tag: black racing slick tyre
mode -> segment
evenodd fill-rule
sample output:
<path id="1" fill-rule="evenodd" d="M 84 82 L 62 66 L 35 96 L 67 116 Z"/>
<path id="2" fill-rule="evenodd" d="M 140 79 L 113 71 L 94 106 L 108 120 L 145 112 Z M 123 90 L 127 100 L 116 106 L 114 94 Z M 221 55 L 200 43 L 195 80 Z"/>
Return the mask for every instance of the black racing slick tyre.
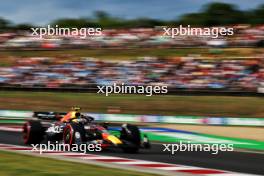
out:
<path id="1" fill-rule="evenodd" d="M 68 123 L 64 129 L 63 134 L 63 141 L 65 144 L 69 144 L 71 146 L 73 144 L 80 144 L 84 142 L 85 141 L 86 141 L 85 133 L 86 133 L 83 125 L 82 124 L 74 123 L 69 123 L 69 125 Z"/>
<path id="2" fill-rule="evenodd" d="M 140 131 L 137 126 L 128 124 L 127 123 L 126 127 L 122 127 L 121 134 L 120 133 L 120 138 L 123 142 L 127 144 L 123 147 L 123 151 L 127 153 L 134 153 L 138 152 L 139 149 L 141 144 L 141 136 Z"/>
<path id="3" fill-rule="evenodd" d="M 25 144 L 39 144 L 44 138 L 44 136 L 45 132 L 43 127 L 40 121 L 39 121 L 34 120 L 26 122 L 23 126 L 23 139 Z"/>

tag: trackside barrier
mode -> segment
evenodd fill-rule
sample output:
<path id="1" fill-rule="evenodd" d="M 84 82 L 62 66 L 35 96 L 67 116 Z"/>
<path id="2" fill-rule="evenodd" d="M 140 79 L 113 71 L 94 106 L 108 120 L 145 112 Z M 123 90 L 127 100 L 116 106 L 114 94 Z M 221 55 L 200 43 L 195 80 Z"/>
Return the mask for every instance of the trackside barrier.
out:
<path id="1" fill-rule="evenodd" d="M 105 114 L 87 113 L 87 115 L 91 115 L 91 116 L 95 117 L 95 119 L 99 121 L 120 122 L 135 122 L 156 123 L 163 123 L 180 124 L 184 124 L 203 125 L 213 125 L 234 126 L 264 126 L 264 118 L 245 118 L 223 117 L 214 117 L 192 116 L 171 116 L 149 115 L 139 115 L 117 114 Z"/>
<path id="2" fill-rule="evenodd" d="M 89 113 L 83 113 L 89 115 L 93 117 L 98 121 L 119 122 L 126 122 L 149 123 L 159 123 L 182 124 L 205 125 L 212 125 L 233 126 L 264 126 L 264 118 L 247 118 L 225 117 L 215 117 L 193 116 L 173 116 L 151 115 L 140 115 L 118 114 L 109 114 Z M 10 122 L 20 120 L 25 120 L 26 118 L 30 118 L 37 114 L 41 118 L 47 115 L 51 117 L 55 114 L 59 114 L 53 112 L 37 112 L 27 111 L 5 110 L 0 110 L 0 123 L 6 121 Z M 60 113 L 61 115 L 65 113 Z"/>
<path id="3" fill-rule="evenodd" d="M 33 116 L 33 112 L 31 111 L 26 111 L 10 110 L 0 110 L 0 117 L 11 118 L 17 118 L 21 119 L 25 118 L 29 118 Z"/>

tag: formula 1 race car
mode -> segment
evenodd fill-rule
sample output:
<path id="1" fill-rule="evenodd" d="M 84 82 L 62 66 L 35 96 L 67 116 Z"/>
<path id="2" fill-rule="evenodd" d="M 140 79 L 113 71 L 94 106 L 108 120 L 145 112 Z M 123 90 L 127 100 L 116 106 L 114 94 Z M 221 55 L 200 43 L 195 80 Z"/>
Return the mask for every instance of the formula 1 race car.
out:
<path id="1" fill-rule="evenodd" d="M 115 147 L 123 149 L 124 152 L 133 153 L 137 152 L 141 148 L 150 148 L 150 143 L 146 135 L 142 136 L 137 126 L 130 124 L 124 124 L 121 126 L 121 130 L 119 130 L 119 135 L 112 135 L 107 129 L 108 127 L 105 122 L 104 124 L 95 123 L 93 117 L 83 115 L 79 118 L 74 118 L 67 122 L 61 122 L 57 119 L 59 119 L 58 114 L 50 113 L 37 118 L 37 116 L 33 119 L 26 122 L 23 127 L 23 139 L 25 144 L 38 144 L 45 140 L 53 142 L 58 142 L 71 145 L 74 144 L 100 144 L 104 149 L 107 148 Z"/>

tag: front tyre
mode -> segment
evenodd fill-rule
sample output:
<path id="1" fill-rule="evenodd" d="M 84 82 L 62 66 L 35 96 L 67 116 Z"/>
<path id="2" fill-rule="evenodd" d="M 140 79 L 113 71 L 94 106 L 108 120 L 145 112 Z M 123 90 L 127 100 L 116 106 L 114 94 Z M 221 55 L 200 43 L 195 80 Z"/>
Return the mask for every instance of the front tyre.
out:
<path id="1" fill-rule="evenodd" d="M 138 152 L 139 149 L 141 144 L 141 136 L 140 131 L 137 126 L 129 124 L 125 124 L 127 125 L 123 125 L 122 128 L 120 138 L 126 145 L 124 145 L 123 150 L 124 152 L 129 153 L 134 153 Z"/>

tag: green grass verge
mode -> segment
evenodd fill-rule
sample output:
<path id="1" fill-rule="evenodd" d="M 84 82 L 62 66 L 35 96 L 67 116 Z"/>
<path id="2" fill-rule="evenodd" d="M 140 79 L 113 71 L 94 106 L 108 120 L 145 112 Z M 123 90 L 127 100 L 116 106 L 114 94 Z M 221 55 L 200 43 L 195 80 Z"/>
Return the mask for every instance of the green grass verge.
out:
<path id="1" fill-rule="evenodd" d="M 260 97 L 243 97 L 221 96 L 183 96 L 161 95 L 157 95 L 149 97 L 142 95 L 130 95 L 126 94 L 118 95 L 111 95 L 107 97 L 103 94 L 89 93 L 62 93 L 40 92 L 0 91 L 0 109 L 28 110 L 41 111 L 68 111 L 73 106 L 78 106 L 82 107 L 83 111 L 94 112 L 107 113 L 109 109 L 120 109 L 120 113 L 137 114 L 149 114 L 172 115 L 201 115 L 206 116 L 249 117 L 264 117 L 264 113 L 263 109 L 264 99 Z"/>
<path id="2" fill-rule="evenodd" d="M 150 176 L 151 174 L 140 173 L 136 172 L 108 168 L 91 165 L 58 160 L 47 158 L 36 157 L 19 154 L 4 151 L 0 151 L 0 167 L 1 165 L 0 174 L 2 176 L 48 176 L 87 176 L 87 175 L 92 176 L 106 175 L 109 176 Z"/>
<path id="3" fill-rule="evenodd" d="M 220 136 L 214 135 L 197 133 L 193 134 L 187 134 L 185 135 L 190 137 L 188 138 L 184 138 L 180 134 L 178 138 L 176 134 L 175 136 L 176 137 L 157 134 L 154 132 L 145 132 L 150 140 L 153 141 L 157 141 L 163 143 L 188 142 L 189 140 L 191 143 L 202 144 L 213 144 L 211 141 L 215 141 L 214 144 L 221 144 L 225 141 L 229 144 L 233 144 L 234 149 L 240 149 L 257 150 L 264 151 L 264 143 L 263 141 L 259 141 L 248 139 L 237 138 Z M 199 140 L 199 138 L 203 138 Z"/>

